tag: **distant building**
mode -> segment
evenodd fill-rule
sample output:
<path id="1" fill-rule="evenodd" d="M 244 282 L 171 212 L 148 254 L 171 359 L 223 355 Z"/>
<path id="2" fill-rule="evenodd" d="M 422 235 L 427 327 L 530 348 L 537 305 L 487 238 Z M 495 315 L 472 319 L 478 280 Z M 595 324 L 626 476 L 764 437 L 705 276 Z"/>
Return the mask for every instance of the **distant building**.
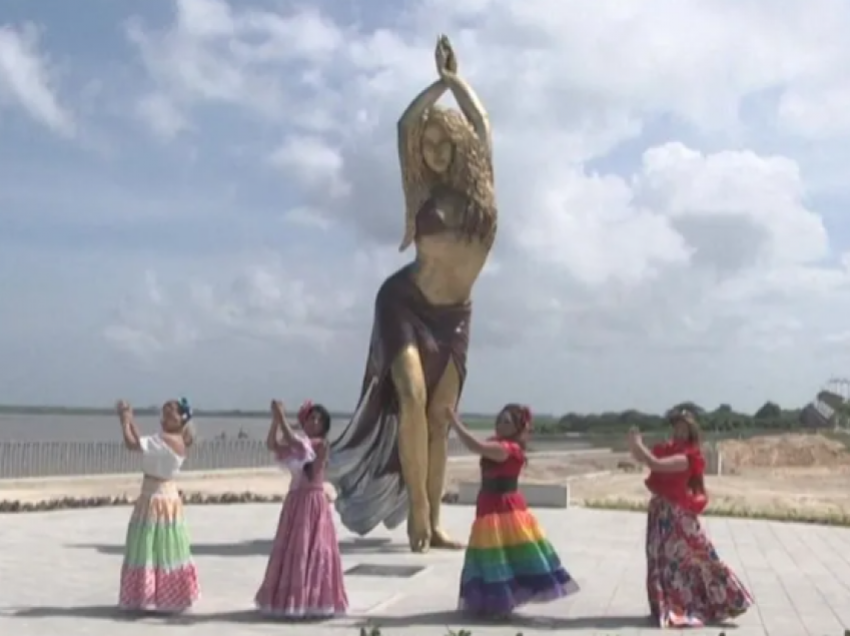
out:
<path id="1" fill-rule="evenodd" d="M 828 381 L 824 389 L 820 391 L 812 402 L 802 409 L 800 416 L 800 422 L 803 427 L 815 429 L 832 428 L 848 428 L 848 413 L 850 413 L 850 380 L 834 378 Z"/>
<path id="2" fill-rule="evenodd" d="M 801 410 L 800 417 L 800 422 L 802 427 L 812 429 L 820 429 L 833 427 L 829 417 L 816 407 L 814 403 L 810 403 Z"/>

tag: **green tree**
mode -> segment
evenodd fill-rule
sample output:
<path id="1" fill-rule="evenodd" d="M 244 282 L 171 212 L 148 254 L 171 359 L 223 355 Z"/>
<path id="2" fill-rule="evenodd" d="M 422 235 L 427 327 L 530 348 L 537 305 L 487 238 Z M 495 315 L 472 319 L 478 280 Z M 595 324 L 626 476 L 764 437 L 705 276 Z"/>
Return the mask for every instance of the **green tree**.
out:
<path id="1" fill-rule="evenodd" d="M 768 401 L 760 407 L 753 416 L 755 420 L 776 420 L 782 418 L 783 414 L 781 407 L 777 404 L 771 401 Z"/>

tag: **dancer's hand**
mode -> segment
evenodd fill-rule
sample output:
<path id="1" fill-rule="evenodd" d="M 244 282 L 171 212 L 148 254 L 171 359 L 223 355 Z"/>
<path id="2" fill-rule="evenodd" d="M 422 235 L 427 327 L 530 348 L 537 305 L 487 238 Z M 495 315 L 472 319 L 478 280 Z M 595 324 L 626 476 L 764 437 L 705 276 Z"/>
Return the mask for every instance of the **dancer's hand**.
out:
<path id="1" fill-rule="evenodd" d="M 634 426 L 629 429 L 628 434 L 628 439 L 630 447 L 634 447 L 639 446 L 642 442 L 642 437 L 639 428 Z"/>
<path id="2" fill-rule="evenodd" d="M 119 416 L 122 417 L 131 413 L 132 411 L 130 404 L 124 400 L 118 400 L 116 403 L 116 411 Z"/>
<path id="3" fill-rule="evenodd" d="M 279 424 L 282 424 L 284 420 L 285 408 L 282 401 L 278 400 L 272 400 L 271 405 L 271 410 L 273 421 Z"/>
<path id="4" fill-rule="evenodd" d="M 457 59 L 447 35 L 442 34 L 438 37 L 435 49 L 435 59 L 438 75 L 444 79 L 448 76 L 453 76 L 457 74 L 458 70 Z"/>

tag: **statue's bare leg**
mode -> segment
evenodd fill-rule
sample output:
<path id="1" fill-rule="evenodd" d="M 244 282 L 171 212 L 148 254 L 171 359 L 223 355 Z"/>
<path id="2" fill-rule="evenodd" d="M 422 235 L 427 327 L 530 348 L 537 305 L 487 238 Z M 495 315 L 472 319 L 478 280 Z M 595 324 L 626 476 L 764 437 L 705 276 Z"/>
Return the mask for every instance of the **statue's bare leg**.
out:
<path id="1" fill-rule="evenodd" d="M 411 550 L 415 552 L 424 552 L 429 549 L 431 536 L 428 491 L 427 492 L 428 455 L 427 385 L 425 379 L 420 355 L 416 345 L 407 345 L 393 362 L 391 369 L 391 376 L 399 401 L 399 451 L 401 467 L 409 498 L 408 536 Z"/>
<path id="2" fill-rule="evenodd" d="M 456 409 L 460 390 L 460 378 L 455 362 L 451 359 L 432 394 L 428 414 L 429 432 L 427 486 L 430 514 L 431 548 L 462 549 L 463 545 L 451 539 L 441 527 L 440 520 L 441 505 L 445 487 L 448 449 L 448 425 L 447 408 Z"/>

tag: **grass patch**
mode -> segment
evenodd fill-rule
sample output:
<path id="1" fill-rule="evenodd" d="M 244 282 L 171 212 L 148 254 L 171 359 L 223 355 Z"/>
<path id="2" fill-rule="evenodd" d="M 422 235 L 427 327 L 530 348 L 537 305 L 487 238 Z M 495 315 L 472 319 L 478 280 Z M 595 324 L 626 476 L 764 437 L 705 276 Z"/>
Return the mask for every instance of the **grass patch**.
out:
<path id="1" fill-rule="evenodd" d="M 843 527 L 850 527 L 850 514 L 839 512 L 831 512 L 815 513 L 802 511 L 754 509 L 744 506 L 734 506 L 719 504 L 712 505 L 704 512 L 702 516 L 711 516 L 784 522 Z M 589 509 L 635 511 L 647 512 L 647 503 L 624 499 L 588 499 L 583 501 L 582 506 Z"/>

